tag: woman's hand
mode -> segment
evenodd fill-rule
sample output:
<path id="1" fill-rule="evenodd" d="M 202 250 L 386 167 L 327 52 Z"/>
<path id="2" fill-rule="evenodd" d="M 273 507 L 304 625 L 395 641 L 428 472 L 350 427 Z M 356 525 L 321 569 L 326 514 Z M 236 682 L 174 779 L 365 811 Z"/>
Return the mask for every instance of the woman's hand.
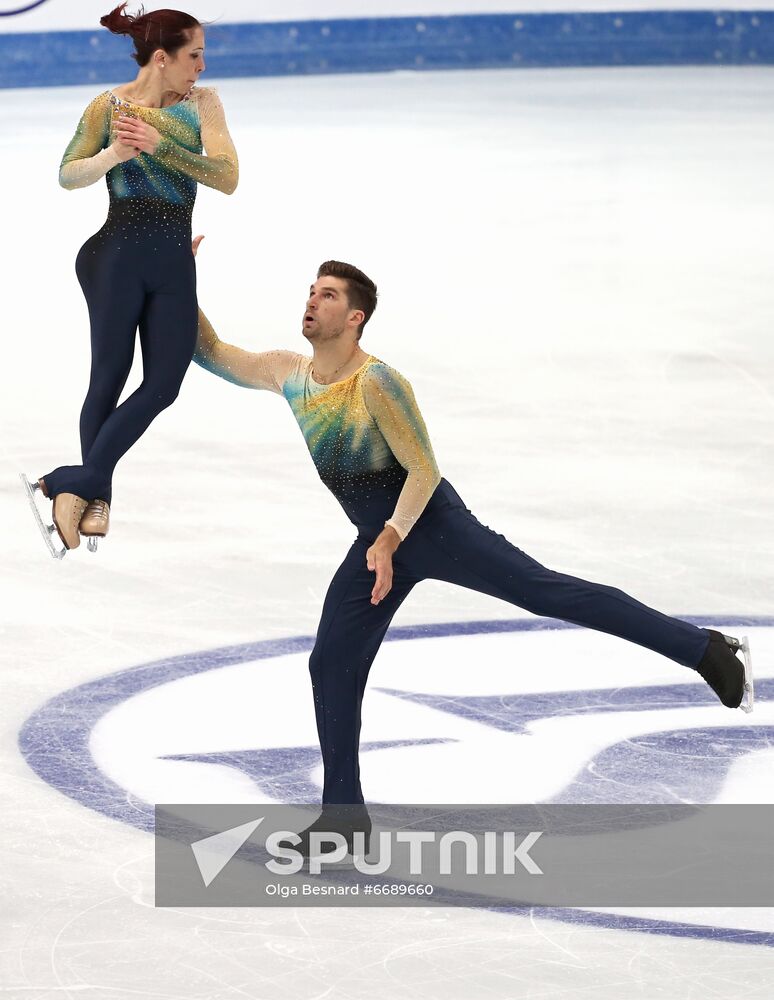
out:
<path id="1" fill-rule="evenodd" d="M 116 121 L 116 133 L 118 141 L 129 147 L 133 147 L 136 151 L 154 155 L 161 140 L 161 135 L 154 127 L 140 119 L 122 115 Z"/>
<path id="2" fill-rule="evenodd" d="M 130 145 L 119 139 L 117 139 L 110 145 L 118 157 L 120 162 L 125 162 L 135 157 L 139 154 L 140 150 L 131 145 Z"/>
<path id="3" fill-rule="evenodd" d="M 201 242 L 204 238 L 204 235 L 197 235 L 192 241 L 192 252 L 194 257 L 196 257 L 199 246 Z"/>

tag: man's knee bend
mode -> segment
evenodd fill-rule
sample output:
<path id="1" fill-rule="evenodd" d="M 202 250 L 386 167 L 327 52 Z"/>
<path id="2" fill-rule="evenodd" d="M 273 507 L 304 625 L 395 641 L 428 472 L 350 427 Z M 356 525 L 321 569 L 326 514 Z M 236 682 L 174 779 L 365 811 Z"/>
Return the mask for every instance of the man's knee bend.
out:
<path id="1" fill-rule="evenodd" d="M 309 659 L 309 671 L 313 686 L 314 687 L 320 683 L 322 679 L 324 668 L 323 648 L 319 644 L 314 647 Z"/>
<path id="2" fill-rule="evenodd" d="M 631 602 L 626 594 L 618 589 L 568 578 L 558 574 L 558 579 L 541 589 L 534 602 L 540 610 L 528 609 L 542 616 L 563 619 L 570 617 L 574 620 L 580 617 L 585 617 L 594 612 L 600 605 L 600 601 L 604 602 L 610 599 Z"/>
<path id="3" fill-rule="evenodd" d="M 563 575 L 546 569 L 540 576 L 533 580 L 528 590 L 525 601 L 522 606 L 531 613 L 543 617 L 561 617 L 567 611 L 568 607 L 576 601 L 578 596 L 575 588 L 571 586 Z"/>

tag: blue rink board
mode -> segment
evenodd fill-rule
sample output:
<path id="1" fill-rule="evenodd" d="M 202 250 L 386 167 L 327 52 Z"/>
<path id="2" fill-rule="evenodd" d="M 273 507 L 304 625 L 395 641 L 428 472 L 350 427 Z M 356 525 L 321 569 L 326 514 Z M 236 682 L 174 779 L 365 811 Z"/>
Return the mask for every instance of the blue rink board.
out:
<path id="1" fill-rule="evenodd" d="M 610 13 L 546 13 L 343 19 L 266 23 L 214 24 L 207 29 L 207 72 L 217 78 L 405 70 L 583 66 L 653 65 L 774 65 L 774 11 L 706 11 L 649 11 Z M 0 34 L 0 87 L 56 86 L 114 82 L 134 75 L 130 41 L 96 27 L 94 31 L 72 31 Z"/>
<path id="2" fill-rule="evenodd" d="M 56 696 L 37 709 L 24 724 L 19 735 L 19 749 L 33 773 L 79 805 L 149 833 L 153 830 L 153 805 L 129 794 L 100 770 L 90 752 L 90 737 L 95 725 L 107 713 L 125 701 L 151 689 L 184 678 L 248 662 L 263 662 L 269 672 L 276 657 L 309 652 L 315 642 L 312 636 L 294 636 L 194 652 L 144 664 L 84 683 Z M 541 907 L 534 910 L 536 916 L 573 924 L 677 937 L 774 948 L 774 932 L 697 924 L 680 921 L 561 907 Z M 389 642 L 452 636 L 534 632 L 573 629 L 577 627 L 551 619 L 516 619 L 506 620 L 438 623 L 421 626 L 391 627 L 385 639 Z M 631 708 L 650 706 L 672 695 L 676 702 L 688 698 L 689 705 L 716 704 L 714 697 L 699 683 L 626 689 Z M 577 691 L 575 710 L 565 702 L 566 693 L 527 695 L 520 700 L 519 715 L 529 715 L 529 702 L 540 701 L 539 716 L 551 712 L 546 698 L 558 697 L 558 707 L 565 716 L 585 712 L 584 691 Z M 683 619 L 699 626 L 734 627 L 772 627 L 774 618 L 764 616 L 730 616 L 718 619 L 713 616 L 687 616 Z M 774 679 L 765 678 L 755 688 L 767 700 L 774 696 Z M 531 910 L 521 907 L 498 907 L 493 912 L 525 916 Z M 310 767 L 320 759 L 315 750 L 315 762 L 305 764 Z M 287 761 L 279 758 L 275 763 L 285 765 Z M 230 766 L 241 766 L 234 759 Z M 754 728 L 747 731 L 754 738 Z"/>

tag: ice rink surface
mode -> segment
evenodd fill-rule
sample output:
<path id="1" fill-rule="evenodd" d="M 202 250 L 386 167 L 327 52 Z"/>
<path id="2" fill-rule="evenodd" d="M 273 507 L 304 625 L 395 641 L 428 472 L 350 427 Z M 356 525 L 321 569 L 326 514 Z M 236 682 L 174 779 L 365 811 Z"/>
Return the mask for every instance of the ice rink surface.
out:
<path id="1" fill-rule="evenodd" d="M 367 797 L 383 801 L 774 801 L 774 528 L 770 517 L 774 436 L 773 255 L 774 70 L 717 68 L 524 71 L 226 81 L 218 85 L 241 159 L 241 186 L 231 199 L 200 187 L 194 227 L 207 235 L 199 256 L 199 298 L 222 338 L 253 348 L 304 348 L 300 327 L 306 291 L 322 259 L 349 259 L 377 280 L 382 298 L 363 345 L 411 378 L 443 471 L 479 518 L 552 568 L 615 585 L 662 610 L 751 635 L 760 697 L 750 718 L 710 703 L 691 672 L 612 638 L 578 631 L 528 630 L 520 609 L 434 583 L 418 587 L 395 621 L 406 630 L 377 658 L 365 707 L 363 769 Z M 774 914 L 769 910 L 564 912 L 463 910 L 154 910 L 152 841 L 147 822 L 153 800 L 270 801 L 317 790 L 320 778 L 304 649 L 224 668 L 223 648 L 312 636 L 328 581 L 354 532 L 318 479 L 284 400 L 238 389 L 192 367 L 179 398 L 118 467 L 112 533 L 95 557 L 81 548 L 57 565 L 46 554 L 16 480 L 77 459 L 77 419 L 88 376 L 88 318 L 72 267 L 77 249 L 105 219 L 105 187 L 67 193 L 56 186 L 56 167 L 81 111 L 99 88 L 1 92 L 5 334 L 1 495 L 4 515 L 2 791 L 0 996 L 30 1000 L 61 998 L 431 1000 L 764 998 L 774 990 Z M 289 765 L 267 775 L 255 761 L 285 748 Z"/>

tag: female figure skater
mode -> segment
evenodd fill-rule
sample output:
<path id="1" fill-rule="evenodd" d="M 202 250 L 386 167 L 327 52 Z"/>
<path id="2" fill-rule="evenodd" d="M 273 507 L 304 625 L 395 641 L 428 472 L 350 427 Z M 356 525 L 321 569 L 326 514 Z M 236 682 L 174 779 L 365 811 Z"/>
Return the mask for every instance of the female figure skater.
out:
<path id="1" fill-rule="evenodd" d="M 216 92 L 194 86 L 205 68 L 203 27 L 192 15 L 167 9 L 130 16 L 123 2 L 100 20 L 113 33 L 131 35 L 135 48 L 133 56 L 140 68 L 135 81 L 100 94 L 87 106 L 60 167 L 60 184 L 67 189 L 85 187 L 106 176 L 110 200 L 106 225 L 83 245 L 76 259 L 76 272 L 90 311 L 92 357 L 91 378 L 80 419 L 82 465 L 57 467 L 32 484 L 23 477 L 35 511 L 53 554 L 60 558 L 80 543 L 80 534 L 90 537 L 90 549 L 107 533 L 113 469 L 123 454 L 137 441 L 158 414 L 176 399 L 197 340 L 196 272 L 191 249 L 191 218 L 198 181 L 230 195 L 238 183 L 238 160 Z M 132 364 L 136 332 L 139 327 L 144 374 L 141 386 L 121 404 L 117 405 Z M 53 501 L 53 525 L 44 526 L 33 500 L 36 488 Z M 65 548 L 57 551 L 50 537 L 56 530 Z"/>

